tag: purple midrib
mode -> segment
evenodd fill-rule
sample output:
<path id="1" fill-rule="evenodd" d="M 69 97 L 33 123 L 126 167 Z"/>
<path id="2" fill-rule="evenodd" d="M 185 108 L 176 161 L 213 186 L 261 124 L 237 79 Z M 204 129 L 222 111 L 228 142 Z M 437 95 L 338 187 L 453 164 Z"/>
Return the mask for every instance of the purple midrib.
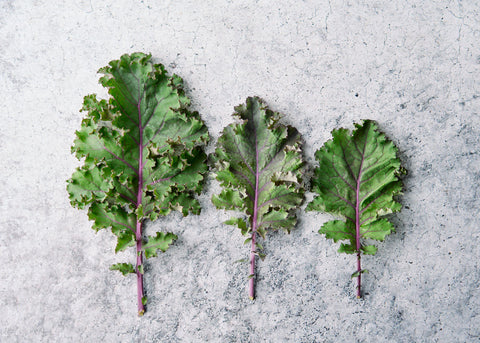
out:
<path id="1" fill-rule="evenodd" d="M 254 299 L 254 277 L 253 277 L 255 270 L 255 256 L 254 251 L 256 251 L 256 238 L 258 215 L 258 200 L 259 186 L 258 188 L 259 180 L 259 161 L 258 140 L 256 126 L 252 116 L 252 122 L 254 130 L 255 142 L 255 155 L 256 153 L 255 162 L 255 187 L 253 217 L 252 221 L 251 250 L 250 272 L 251 278 L 249 284 L 249 294 L 250 298 Z"/>
<path id="2" fill-rule="evenodd" d="M 139 149 L 138 172 L 138 178 L 137 203 L 136 208 L 142 204 L 143 182 L 143 131 L 141 113 L 141 104 L 142 98 L 140 98 L 137 105 L 138 115 L 139 139 Z M 137 268 L 142 265 L 142 225 L 141 221 L 137 217 L 136 228 L 136 239 L 137 261 Z M 138 308 L 139 314 L 144 312 L 143 297 L 143 277 L 139 270 L 137 270 L 137 294 Z"/>
<path id="3" fill-rule="evenodd" d="M 361 158 L 360 163 L 359 170 L 356 182 L 356 187 L 355 194 L 356 192 L 355 213 L 356 238 L 356 249 L 359 253 L 361 248 L 360 240 L 361 236 L 360 231 L 360 225 L 361 227 L 360 219 L 362 212 L 360 209 L 360 201 L 361 203 L 360 194 L 360 190 L 362 174 L 363 170 L 362 170 L 365 159 L 365 151 L 367 143 L 368 138 L 368 134 L 367 134 L 361 154 Z M 359 149 L 356 150 L 360 153 Z"/>
<path id="4" fill-rule="evenodd" d="M 141 103 L 142 99 L 140 98 L 137 105 L 138 115 L 139 138 L 139 148 L 138 171 L 138 176 L 139 180 L 138 180 L 137 203 L 137 208 L 142 202 L 143 180 L 143 128 L 141 118 Z"/>
<path id="5" fill-rule="evenodd" d="M 356 198 L 355 215 L 356 237 L 356 249 L 359 253 L 360 249 L 360 181 L 362 174 L 363 156 L 362 154 L 362 159 L 361 161 L 360 168 L 357 180 L 356 191 Z"/>
<path id="6" fill-rule="evenodd" d="M 360 218 L 361 214 L 360 207 L 360 190 L 363 164 L 365 159 L 365 156 L 366 140 L 364 146 L 361 156 L 359 171 L 356 182 L 356 187 L 355 194 L 356 192 L 355 214 L 356 237 L 356 249 L 359 253 L 360 251 L 360 246 L 361 248 L 360 241 L 361 236 L 360 233 L 360 225 L 361 227 Z"/>
<path id="7" fill-rule="evenodd" d="M 361 246 L 360 237 L 361 239 L 360 230 L 361 225 L 360 220 L 360 189 L 362 173 L 362 169 L 365 157 L 365 153 L 366 141 L 365 142 L 364 148 L 361 155 L 361 159 L 358 176 L 357 177 L 355 194 L 356 192 L 355 214 L 356 240 L 357 262 L 357 274 L 358 272 L 357 281 L 357 298 L 361 297 L 361 264 L 360 258 L 361 254 L 360 250 Z"/>
<path id="8" fill-rule="evenodd" d="M 258 146 L 256 128 L 255 123 L 254 125 L 255 145 L 256 157 L 255 182 L 255 189 L 254 204 L 253 221 L 252 225 L 252 229 L 255 233 L 257 226 L 258 207 L 259 179 L 259 162 L 258 164 L 259 157 Z"/>

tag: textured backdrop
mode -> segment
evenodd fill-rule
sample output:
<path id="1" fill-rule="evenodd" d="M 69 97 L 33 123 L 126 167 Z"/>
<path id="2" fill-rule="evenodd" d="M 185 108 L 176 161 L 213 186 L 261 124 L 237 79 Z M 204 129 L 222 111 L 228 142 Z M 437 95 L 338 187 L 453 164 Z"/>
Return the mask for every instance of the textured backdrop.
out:
<path id="1" fill-rule="evenodd" d="M 480 207 L 480 5 L 478 1 L 269 1 L 193 1 L 118 0 L 94 1 L 0 0 L 0 342 L 480 342 L 480 222 L 478 214 Z M 108 270 L 110 264 L 134 258 L 132 251 L 114 255 L 115 238 L 105 230 L 95 234 L 85 212 L 70 208 L 64 182 L 79 164 L 69 150 L 82 117 L 79 111 L 83 96 L 94 92 L 104 96 L 95 71 L 123 53 L 138 51 L 151 52 L 156 60 L 183 78 L 194 109 L 201 113 L 215 142 L 224 126 L 232 121 L 233 107 L 252 94 L 262 97 L 272 109 L 285 113 L 284 121 L 297 127 L 304 137 L 306 158 L 313 164 L 313 154 L 330 136 L 332 128 L 347 127 L 364 118 L 374 119 L 400 149 L 407 171 L 402 212 L 392 217 L 398 232 L 379 245 L 377 256 L 363 259 L 370 272 L 364 279 L 365 299 L 357 300 L 350 274 L 355 268 L 355 257 L 336 253 L 338 246 L 316 232 L 330 216 L 300 212 L 300 223 L 291 234 L 271 233 L 264 244 L 268 258 L 258 264 L 257 300 L 249 301 L 246 291 L 247 266 L 233 263 L 249 254 L 239 230 L 222 224 L 229 214 L 214 209 L 209 199 L 220 188 L 211 178 L 200 199 L 204 209 L 202 215 L 183 218 L 177 213 L 147 225 L 147 231 L 170 229 L 180 237 L 167 253 L 148 261 L 145 282 L 149 300 L 148 312 L 140 320 L 136 315 L 136 280 Z"/>

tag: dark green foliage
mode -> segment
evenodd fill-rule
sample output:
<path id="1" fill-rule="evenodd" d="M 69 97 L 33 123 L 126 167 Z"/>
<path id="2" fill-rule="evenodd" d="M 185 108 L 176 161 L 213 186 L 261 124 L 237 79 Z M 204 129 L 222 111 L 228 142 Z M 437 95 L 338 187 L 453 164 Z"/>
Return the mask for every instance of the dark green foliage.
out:
<path id="1" fill-rule="evenodd" d="M 300 136 L 296 129 L 279 123 L 280 114 L 268 109 L 258 97 L 249 97 L 244 105 L 236 106 L 234 116 L 240 121 L 225 127 L 218 141 L 217 146 L 213 159 L 215 161 L 216 177 L 221 183 L 223 190 L 220 194 L 213 196 L 212 201 L 217 208 L 240 211 L 246 214 L 246 219 L 237 217 L 227 220 L 227 224 L 237 226 L 243 234 L 250 237 L 244 243 L 251 243 L 251 262 L 250 274 L 251 282 L 250 297 L 253 298 L 253 290 L 254 256 L 264 257 L 262 246 L 257 241 L 256 232 L 264 239 L 267 230 L 284 229 L 287 233 L 296 225 L 296 219 L 295 210 L 302 202 L 304 198 L 303 177 L 303 167 L 304 163 L 302 158 Z"/>
<path id="2" fill-rule="evenodd" d="M 344 220 L 333 220 L 324 224 L 319 232 L 326 235 L 326 237 L 335 241 L 347 241 L 340 245 L 339 252 L 344 252 L 350 254 L 357 254 L 357 271 L 353 274 L 358 278 L 359 284 L 357 294 L 360 298 L 360 275 L 366 271 L 360 268 L 360 254 L 374 255 L 378 249 L 373 245 L 366 245 L 365 240 L 372 240 L 383 241 L 387 235 L 394 231 L 394 226 L 383 216 L 401 210 L 401 205 L 393 199 L 402 191 L 402 182 L 399 177 L 404 171 L 397 156 L 397 147 L 377 130 L 377 126 L 373 121 L 365 120 L 362 125 L 356 124 L 354 132 L 344 129 L 337 129 L 332 132 L 333 139 L 327 142 L 315 155 L 319 165 L 312 180 L 312 189 L 319 195 L 309 204 L 306 209 L 326 212 L 343 217 Z"/>
<path id="3" fill-rule="evenodd" d="M 184 93 L 181 79 L 175 75 L 169 76 L 163 66 L 151 62 L 151 56 L 141 53 L 134 53 L 113 61 L 99 71 L 104 75 L 99 82 L 107 88 L 110 95 L 109 100 L 97 100 L 95 95 L 86 96 L 82 110 L 86 114 L 71 150 L 83 163 L 68 181 L 68 189 L 72 206 L 80 208 L 88 207 L 88 214 L 95 230 L 109 228 L 118 238 L 116 252 L 135 245 L 137 250 L 137 263 L 136 272 L 139 278 L 143 272 L 142 252 L 148 257 L 156 256 L 158 248 L 164 252 L 177 236 L 170 234 L 159 233 L 143 243 L 142 222 L 146 219 L 155 220 L 160 215 L 166 215 L 172 210 L 179 210 L 185 215 L 200 212 L 200 206 L 194 195 L 202 190 L 204 175 L 207 171 L 206 156 L 202 148 L 209 139 L 207 129 L 197 113 L 188 110 L 189 100 Z M 117 264 L 111 268 L 125 273 L 133 272 L 129 264 Z M 144 311 L 139 297 L 139 313 Z"/>

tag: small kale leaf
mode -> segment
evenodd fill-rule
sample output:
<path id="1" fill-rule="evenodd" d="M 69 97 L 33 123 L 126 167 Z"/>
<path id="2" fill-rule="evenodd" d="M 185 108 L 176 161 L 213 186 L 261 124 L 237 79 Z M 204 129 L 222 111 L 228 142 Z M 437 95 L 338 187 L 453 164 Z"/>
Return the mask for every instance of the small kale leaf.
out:
<path id="1" fill-rule="evenodd" d="M 372 240 L 383 241 L 388 234 L 394 232 L 394 227 L 384 216 L 388 214 L 400 211 L 401 205 L 393 198 L 401 192 L 403 185 L 399 177 L 404 171 L 397 156 L 398 150 L 395 146 L 383 133 L 379 132 L 376 123 L 370 120 L 366 120 L 361 124 L 356 124 L 353 133 L 346 129 L 332 130 L 333 139 L 326 142 L 322 148 L 316 152 L 315 156 L 320 165 L 315 170 L 311 183 L 313 191 L 319 194 L 307 205 L 307 210 L 322 211 L 343 217 L 343 220 L 334 220 L 324 223 L 319 232 L 335 242 L 340 241 L 347 242 L 340 245 L 339 252 L 357 255 L 357 269 L 353 276 L 357 278 L 357 297 L 361 298 L 361 274 L 367 272 L 361 268 L 361 254 L 374 255 L 378 248 L 374 245 L 366 245 L 364 240 Z"/>
<path id="2" fill-rule="evenodd" d="M 118 263 L 111 266 L 110 265 L 110 270 L 117 270 L 121 272 L 124 276 L 130 273 L 136 274 L 134 273 L 136 273 L 135 269 L 133 265 L 129 263 Z"/>
<path id="3" fill-rule="evenodd" d="M 158 250 L 165 252 L 169 247 L 178 237 L 171 233 L 157 232 L 156 236 L 150 236 L 147 241 L 143 246 L 145 253 L 145 258 L 156 257 L 157 255 Z"/>
<path id="4" fill-rule="evenodd" d="M 234 116 L 240 121 L 226 126 L 217 142 L 216 150 L 212 158 L 215 164 L 216 178 L 223 188 L 221 193 L 212 197 L 212 202 L 217 208 L 245 212 L 247 219 L 236 217 L 229 220 L 225 224 L 237 226 L 243 235 L 247 236 L 246 244 L 251 243 L 249 283 L 249 295 L 252 300 L 254 296 L 255 255 L 264 258 L 263 247 L 259 244 L 257 234 L 264 238 L 267 231 L 281 229 L 289 233 L 296 223 L 295 210 L 300 206 L 304 198 L 303 172 L 304 162 L 302 157 L 300 135 L 295 128 L 279 123 L 280 114 L 272 111 L 257 97 L 248 97 L 245 105 L 236 106 Z"/>

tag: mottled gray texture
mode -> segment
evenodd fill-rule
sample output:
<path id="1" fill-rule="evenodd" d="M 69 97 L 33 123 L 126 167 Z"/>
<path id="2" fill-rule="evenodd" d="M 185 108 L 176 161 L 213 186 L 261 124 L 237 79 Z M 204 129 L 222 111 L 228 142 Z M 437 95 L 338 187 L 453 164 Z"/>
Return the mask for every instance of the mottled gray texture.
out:
<path id="1" fill-rule="evenodd" d="M 476 1 L 190 1 L 122 0 L 92 1 L 1 0 L 0 5 L 0 179 L 2 183 L 0 196 L 0 342 L 480 342 L 480 239 L 479 200 L 480 156 L 480 4 Z M 145 283 L 150 302 L 145 318 L 136 317 L 135 280 L 107 270 L 110 264 L 133 259 L 133 251 L 114 256 L 114 238 L 106 231 L 95 234 L 85 212 L 70 208 L 64 184 L 79 163 L 70 153 L 70 147 L 82 116 L 79 112 L 84 94 L 106 94 L 97 83 L 96 70 L 122 53 L 137 51 L 151 52 L 155 58 L 183 77 L 194 108 L 202 114 L 215 141 L 224 125 L 231 122 L 232 107 L 257 94 L 303 133 L 308 161 L 336 127 L 350 127 L 361 118 L 373 118 L 401 150 L 401 158 L 410 173 L 405 180 L 404 210 L 393 217 L 398 232 L 381 244 L 376 257 L 365 257 L 363 265 L 371 271 L 364 279 L 365 300 L 356 300 L 350 274 L 355 268 L 354 257 L 336 253 L 337 245 L 316 233 L 329 216 L 301 212 L 298 228 L 289 235 L 272 233 L 265 244 L 268 257 L 258 265 L 257 301 L 250 302 L 246 292 L 247 266 L 232 262 L 248 255 L 239 231 L 221 224 L 229 215 L 215 210 L 208 199 L 220 188 L 210 180 L 202 197 L 203 215 L 183 218 L 178 214 L 147 224 L 147 230 L 171 229 L 181 238 L 167 253 L 148 262 Z"/>

